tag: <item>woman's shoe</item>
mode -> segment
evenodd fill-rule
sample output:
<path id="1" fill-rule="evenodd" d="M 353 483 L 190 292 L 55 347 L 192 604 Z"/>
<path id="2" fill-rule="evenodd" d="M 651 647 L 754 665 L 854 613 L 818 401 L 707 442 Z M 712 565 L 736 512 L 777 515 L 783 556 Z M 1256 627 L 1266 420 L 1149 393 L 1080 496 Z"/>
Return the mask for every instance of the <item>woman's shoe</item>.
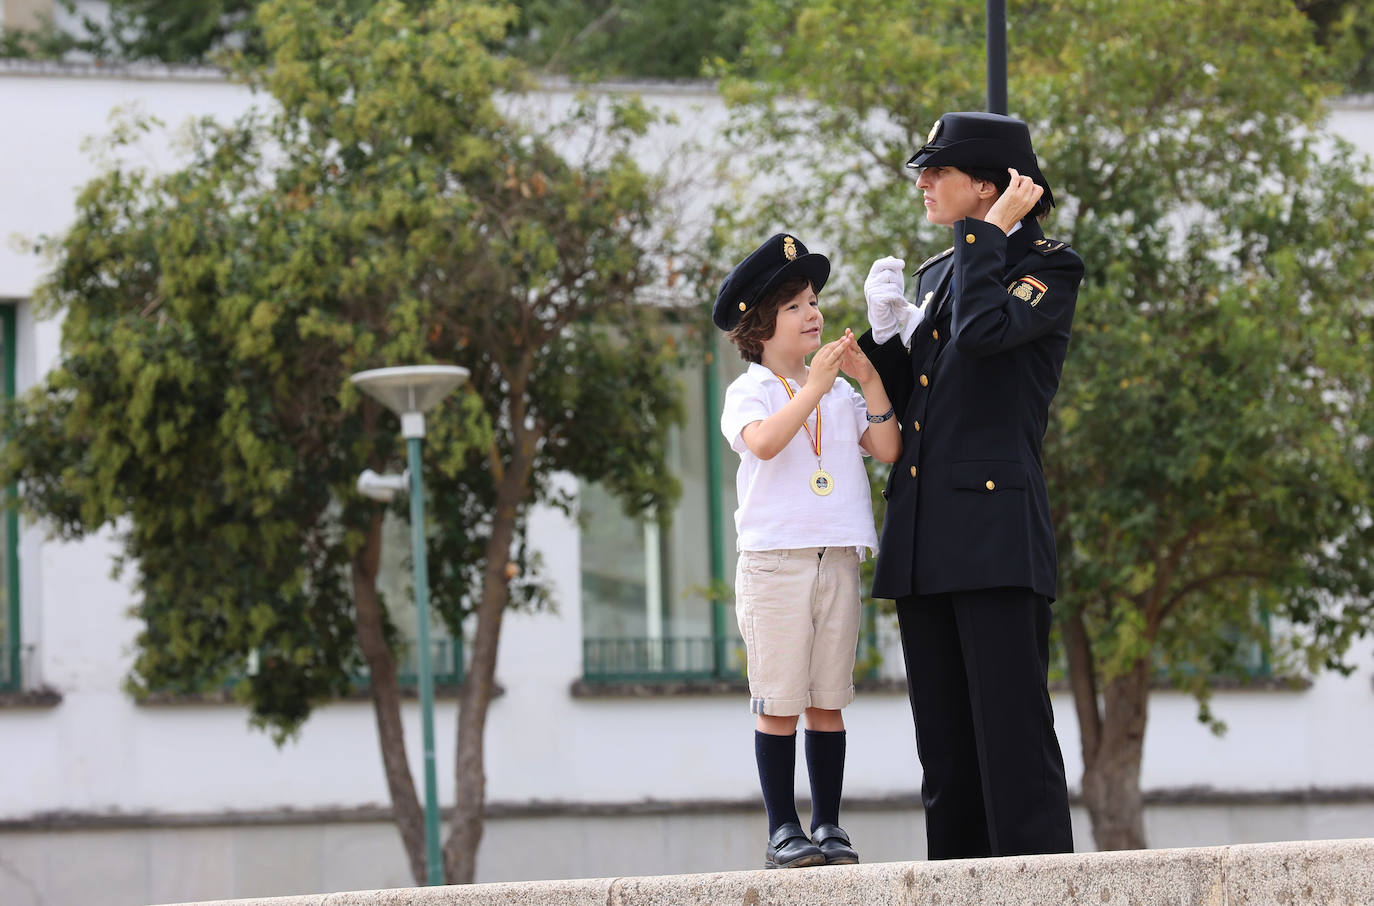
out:
<path id="1" fill-rule="evenodd" d="M 778 827 L 770 837 L 766 851 L 765 868 L 795 868 L 826 864 L 826 856 L 806 835 L 801 826 L 795 822 L 789 822 Z"/>
<path id="2" fill-rule="evenodd" d="M 832 824 L 823 824 L 816 827 L 812 834 L 812 841 L 820 850 L 824 856 L 826 865 L 858 864 L 859 857 L 847 833 L 842 828 Z"/>

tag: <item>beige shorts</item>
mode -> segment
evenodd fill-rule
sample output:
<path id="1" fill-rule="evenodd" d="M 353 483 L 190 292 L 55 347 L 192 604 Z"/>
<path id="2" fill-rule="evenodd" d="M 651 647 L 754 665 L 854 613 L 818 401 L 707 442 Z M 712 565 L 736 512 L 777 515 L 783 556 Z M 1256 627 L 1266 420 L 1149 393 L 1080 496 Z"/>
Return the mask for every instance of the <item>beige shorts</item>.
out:
<path id="1" fill-rule="evenodd" d="M 746 648 L 752 713 L 781 716 L 799 715 L 808 707 L 838 711 L 854 699 L 853 675 L 860 618 L 859 559 L 855 547 L 816 547 L 768 551 L 743 551 L 739 554 L 735 588 L 737 620 Z"/>

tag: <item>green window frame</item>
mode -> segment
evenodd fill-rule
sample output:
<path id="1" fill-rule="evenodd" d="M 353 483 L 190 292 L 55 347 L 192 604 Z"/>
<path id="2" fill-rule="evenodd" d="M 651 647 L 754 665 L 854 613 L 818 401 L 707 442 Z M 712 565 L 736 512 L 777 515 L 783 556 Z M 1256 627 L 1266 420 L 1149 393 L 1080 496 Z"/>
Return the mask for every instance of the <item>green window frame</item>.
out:
<path id="1" fill-rule="evenodd" d="M 4 541 L 3 548 L 4 576 L 3 591 L 5 598 L 3 633 L 3 646 L 0 650 L 0 691 L 17 692 L 23 689 L 23 663 L 29 649 L 24 645 L 21 618 L 18 545 L 19 526 L 17 485 L 5 487 Z M 14 400 L 17 384 L 16 348 L 17 336 L 17 313 L 15 304 L 0 305 L 0 340 L 3 344 L 3 388 L 2 392 L 6 402 Z"/>
<path id="2" fill-rule="evenodd" d="M 440 637 L 431 639 L 431 669 L 434 685 L 440 689 L 461 686 L 465 675 L 465 647 L 461 638 Z M 408 645 L 399 655 L 397 667 L 397 684 L 403 689 L 417 688 L 419 676 L 417 666 L 418 659 L 413 645 Z M 370 685 L 370 676 L 365 667 L 353 674 L 352 681 L 356 690 L 364 692 Z"/>

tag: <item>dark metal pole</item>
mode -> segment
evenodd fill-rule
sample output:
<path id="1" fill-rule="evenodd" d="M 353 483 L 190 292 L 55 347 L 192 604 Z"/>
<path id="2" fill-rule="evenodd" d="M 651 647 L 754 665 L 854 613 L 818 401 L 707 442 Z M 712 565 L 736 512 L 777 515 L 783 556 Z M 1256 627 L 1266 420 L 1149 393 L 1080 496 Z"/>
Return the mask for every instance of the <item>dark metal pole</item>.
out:
<path id="1" fill-rule="evenodd" d="M 421 443 L 420 436 L 407 436 L 410 481 L 413 581 L 417 626 L 417 667 L 421 704 L 425 806 L 426 873 L 428 886 L 444 885 L 444 869 L 440 839 L 440 809 L 438 804 L 434 722 L 434 693 L 430 654 L 429 619 L 429 600 Z"/>
<path id="2" fill-rule="evenodd" d="M 986 46 L 987 58 L 987 112 L 1005 115 L 1008 113 L 1007 101 L 1006 0 L 987 0 Z"/>

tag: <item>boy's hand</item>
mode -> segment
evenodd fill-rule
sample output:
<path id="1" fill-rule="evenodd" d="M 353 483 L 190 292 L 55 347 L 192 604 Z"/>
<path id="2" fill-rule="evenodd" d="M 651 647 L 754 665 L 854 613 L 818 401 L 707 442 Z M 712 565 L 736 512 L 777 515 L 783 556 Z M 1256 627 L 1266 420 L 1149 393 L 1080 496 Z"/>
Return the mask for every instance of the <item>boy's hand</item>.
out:
<path id="1" fill-rule="evenodd" d="M 822 346 L 812 358 L 806 386 L 814 385 L 824 393 L 830 389 L 838 375 L 846 344 L 852 340 L 848 337 L 843 337 Z"/>
<path id="2" fill-rule="evenodd" d="M 876 371 L 872 363 L 859 346 L 850 329 L 846 328 L 844 336 L 842 340 L 845 344 L 843 353 L 840 360 L 840 367 L 846 375 L 856 380 L 862 385 L 867 383 L 876 377 Z"/>

